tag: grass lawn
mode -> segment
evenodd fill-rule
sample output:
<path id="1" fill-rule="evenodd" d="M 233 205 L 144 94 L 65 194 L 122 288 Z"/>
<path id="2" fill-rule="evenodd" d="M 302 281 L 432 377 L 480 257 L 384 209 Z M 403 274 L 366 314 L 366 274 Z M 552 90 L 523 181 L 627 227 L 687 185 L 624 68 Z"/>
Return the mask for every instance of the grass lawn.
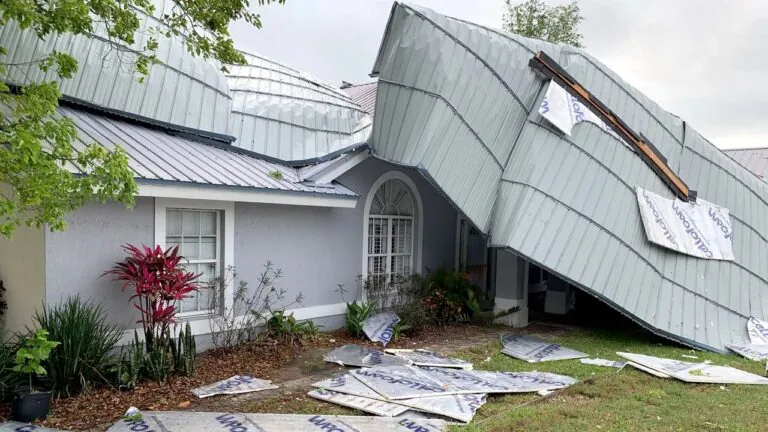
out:
<path id="1" fill-rule="evenodd" d="M 555 361 L 531 364 L 500 354 L 500 343 L 492 343 L 463 351 L 457 356 L 474 362 L 476 369 L 506 371 L 544 371 L 576 377 L 580 382 L 545 399 L 537 395 L 491 396 L 470 425 L 463 427 L 454 427 L 454 431 L 679 431 L 725 430 L 730 431 L 768 431 L 768 386 L 752 385 L 687 384 L 675 379 L 661 379 L 630 367 L 619 372 L 614 368 L 585 365 L 576 360 Z M 634 334 L 591 330 L 575 330 L 556 334 L 541 334 L 546 339 L 600 358 L 620 360 L 615 351 L 639 353 L 694 362 L 710 360 L 715 364 L 731 366 L 760 375 L 764 373 L 765 365 L 733 355 L 728 356 L 690 350 L 670 345 L 660 340 Z M 698 356 L 699 360 L 680 357 L 684 354 Z"/>

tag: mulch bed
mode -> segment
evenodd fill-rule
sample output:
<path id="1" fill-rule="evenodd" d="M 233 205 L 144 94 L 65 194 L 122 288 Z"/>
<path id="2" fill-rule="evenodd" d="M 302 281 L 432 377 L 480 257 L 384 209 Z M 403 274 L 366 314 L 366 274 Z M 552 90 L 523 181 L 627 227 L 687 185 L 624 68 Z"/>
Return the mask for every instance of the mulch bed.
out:
<path id="1" fill-rule="evenodd" d="M 382 345 L 351 336 L 342 329 L 324 333 L 314 340 L 305 342 L 300 346 L 282 343 L 277 344 L 258 342 L 245 343 L 226 353 L 208 351 L 198 355 L 195 375 L 191 377 L 175 377 L 166 383 L 144 382 L 132 391 L 120 391 L 106 386 L 72 397 L 54 400 L 51 416 L 42 424 L 48 427 L 77 430 L 105 430 L 124 414 L 128 407 L 134 406 L 144 411 L 185 410 L 194 411 L 201 402 L 191 393 L 191 389 L 205 385 L 237 375 L 250 374 L 263 379 L 273 379 L 277 371 L 290 364 L 295 357 L 308 349 L 322 347 L 332 348 L 353 343 L 380 349 Z M 403 335 L 399 340 L 390 342 L 387 348 L 413 348 L 438 345 L 451 341 L 460 341 L 489 329 L 474 325 L 457 325 L 448 327 L 428 327 L 412 335 Z M 6 420 L 10 413 L 10 404 L 0 404 L 0 422 Z"/>

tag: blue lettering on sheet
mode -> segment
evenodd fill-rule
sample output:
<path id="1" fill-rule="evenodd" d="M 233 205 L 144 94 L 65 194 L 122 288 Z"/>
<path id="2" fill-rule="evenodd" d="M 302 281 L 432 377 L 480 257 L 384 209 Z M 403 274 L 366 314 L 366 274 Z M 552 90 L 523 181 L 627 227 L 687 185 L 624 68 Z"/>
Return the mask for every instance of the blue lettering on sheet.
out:
<path id="1" fill-rule="evenodd" d="M 571 95 L 569 95 L 571 102 L 572 110 L 574 114 L 574 119 L 575 123 L 583 122 L 586 114 L 582 111 L 582 107 L 580 103 L 577 98 L 576 98 Z"/>
<path id="2" fill-rule="evenodd" d="M 662 230 L 664 234 L 664 236 L 674 247 L 679 249 L 679 246 L 675 239 L 674 235 L 670 231 L 663 217 L 659 213 L 656 207 L 653 202 L 647 194 L 645 190 L 641 192 L 646 203 L 650 209 L 654 217 L 654 220 L 657 224 Z"/>
<path id="3" fill-rule="evenodd" d="M 417 432 L 430 432 L 431 430 L 430 428 L 422 425 L 413 420 L 405 418 L 399 422 L 400 425 L 405 426 L 407 430 Z"/>
<path id="4" fill-rule="evenodd" d="M 488 381 L 478 377 L 471 375 L 455 371 L 449 370 L 445 368 L 436 368 L 428 367 L 423 369 L 444 375 L 456 380 L 468 381 L 477 386 L 487 387 L 488 388 L 505 389 L 506 387 L 492 383 Z"/>
<path id="5" fill-rule="evenodd" d="M 247 432 L 248 428 L 234 416 L 230 414 L 223 414 L 215 418 L 223 428 L 227 429 L 231 432 Z"/>
<path id="6" fill-rule="evenodd" d="M 693 240 L 697 248 L 708 258 L 712 258 L 714 255 L 709 249 L 705 240 L 703 239 L 701 234 L 693 221 L 689 220 L 685 211 L 679 207 L 677 201 L 675 200 L 672 205 L 673 209 L 685 228 L 686 232 Z"/>
<path id="7" fill-rule="evenodd" d="M 129 430 L 133 432 L 155 432 L 146 422 L 144 419 L 138 419 L 136 420 L 126 420 L 126 424 L 129 426 Z"/>
<path id="8" fill-rule="evenodd" d="M 714 208 L 710 207 L 708 213 L 711 218 L 723 233 L 725 239 L 730 239 L 732 235 L 732 231 L 730 225 L 725 222 L 720 216 L 722 216 L 717 212 L 716 212 Z"/>
<path id="9" fill-rule="evenodd" d="M 562 348 L 558 345 L 552 344 L 553 345 L 549 345 L 534 355 L 534 358 L 541 360 L 547 357 L 551 354 L 556 352 L 560 350 Z"/>
<path id="10" fill-rule="evenodd" d="M 328 419 L 321 416 L 314 416 L 307 420 L 313 425 L 317 427 L 321 430 L 332 432 L 347 432 L 343 428 L 333 423 Z"/>
<path id="11" fill-rule="evenodd" d="M 508 372 L 504 372 L 504 374 L 519 380 L 535 384 L 539 384 L 557 386 L 566 386 L 569 384 L 562 382 L 544 378 L 540 376 L 533 375 L 530 373 Z"/>
<path id="12" fill-rule="evenodd" d="M 768 328 L 762 325 L 761 321 L 756 320 L 752 320 L 754 326 L 758 333 L 764 337 L 768 338 Z"/>
<path id="13" fill-rule="evenodd" d="M 242 384 L 248 384 L 253 383 L 253 376 L 248 375 L 244 375 L 236 378 L 231 379 L 217 386 L 217 390 L 222 391 L 230 390 L 239 386 Z"/>
<path id="14" fill-rule="evenodd" d="M 547 97 L 545 96 L 541 105 L 540 109 L 540 113 L 542 114 L 546 114 L 548 113 L 550 109 L 549 106 L 549 102 Z"/>
<path id="15" fill-rule="evenodd" d="M 416 381 L 402 377 L 397 377 L 387 374 L 362 370 L 358 370 L 353 372 L 359 375 L 365 376 L 391 384 L 399 384 L 407 386 L 409 388 L 419 390 L 444 393 L 446 390 L 438 386 Z"/>
<path id="16" fill-rule="evenodd" d="M 38 427 L 34 425 L 23 425 L 25 426 L 21 426 L 14 429 L 14 432 L 25 432 L 34 431 L 38 429 Z"/>

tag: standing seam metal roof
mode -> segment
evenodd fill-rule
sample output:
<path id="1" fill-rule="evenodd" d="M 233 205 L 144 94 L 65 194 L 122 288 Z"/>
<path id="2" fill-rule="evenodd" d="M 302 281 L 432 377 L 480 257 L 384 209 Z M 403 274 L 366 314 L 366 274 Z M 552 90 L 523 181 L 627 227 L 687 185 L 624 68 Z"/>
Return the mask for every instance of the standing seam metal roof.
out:
<path id="1" fill-rule="evenodd" d="M 338 184 L 319 186 L 302 182 L 297 169 L 180 137 L 152 128 L 142 126 L 133 122 L 119 120 L 68 106 L 59 106 L 58 113 L 72 120 L 76 126 L 78 138 L 74 144 L 75 150 L 82 150 L 88 143 L 97 142 L 110 150 L 119 144 L 127 153 L 130 167 L 137 179 L 151 181 L 167 181 L 218 186 L 240 187 L 289 192 L 318 194 L 350 198 L 357 197 L 354 192 Z M 77 173 L 84 172 L 71 164 L 68 168 Z M 272 177 L 271 172 L 281 172 L 282 179 Z"/>
<path id="2" fill-rule="evenodd" d="M 742 149 L 728 149 L 723 152 L 757 176 L 764 179 L 768 176 L 768 148 L 746 148 Z"/>
<path id="3" fill-rule="evenodd" d="M 342 87 L 343 91 L 348 94 L 352 101 L 359 105 L 364 111 L 373 116 L 374 114 L 376 95 L 377 81 L 372 81 L 374 82 L 350 85 Z"/>
<path id="4" fill-rule="evenodd" d="M 431 10 L 395 3 L 373 72 L 379 75 L 374 125 L 370 145 L 377 157 L 419 168 L 482 230 L 490 235 L 491 245 L 508 248 L 591 293 L 654 332 L 695 347 L 723 351 L 725 344 L 746 342 L 745 319 L 750 316 L 768 317 L 768 187 L 675 116 L 670 114 L 580 49 L 516 36 L 444 16 Z M 543 50 L 635 130 L 641 132 L 667 157 L 669 166 L 705 200 L 730 208 L 734 230 L 734 262 L 696 259 L 655 246 L 647 240 L 637 207 L 635 185 L 673 199 L 674 195 L 629 146 L 589 122 L 578 125 L 570 138 L 554 131 L 537 112 L 547 83 L 528 66 L 529 58 Z"/>

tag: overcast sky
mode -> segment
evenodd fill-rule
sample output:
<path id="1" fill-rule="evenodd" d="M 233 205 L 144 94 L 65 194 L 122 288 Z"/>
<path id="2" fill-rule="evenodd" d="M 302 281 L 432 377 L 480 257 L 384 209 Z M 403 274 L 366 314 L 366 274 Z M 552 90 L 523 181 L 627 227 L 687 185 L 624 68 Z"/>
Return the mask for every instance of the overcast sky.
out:
<path id="1" fill-rule="evenodd" d="M 768 85 L 763 84 L 768 77 L 768 0 L 644 0 L 581 0 L 582 15 L 586 18 L 581 26 L 586 49 L 636 87 L 670 111 L 680 116 L 721 148 L 768 146 Z M 282 62 L 336 86 L 343 80 L 354 82 L 367 82 L 392 4 L 390 0 L 287 0 L 286 4 L 261 7 L 255 10 L 263 16 L 263 29 L 257 30 L 244 23 L 234 23 L 232 33 L 238 47 Z M 504 0 L 414 0 L 441 13 L 500 29 Z M 563 0 L 551 0 L 555 5 Z"/>

